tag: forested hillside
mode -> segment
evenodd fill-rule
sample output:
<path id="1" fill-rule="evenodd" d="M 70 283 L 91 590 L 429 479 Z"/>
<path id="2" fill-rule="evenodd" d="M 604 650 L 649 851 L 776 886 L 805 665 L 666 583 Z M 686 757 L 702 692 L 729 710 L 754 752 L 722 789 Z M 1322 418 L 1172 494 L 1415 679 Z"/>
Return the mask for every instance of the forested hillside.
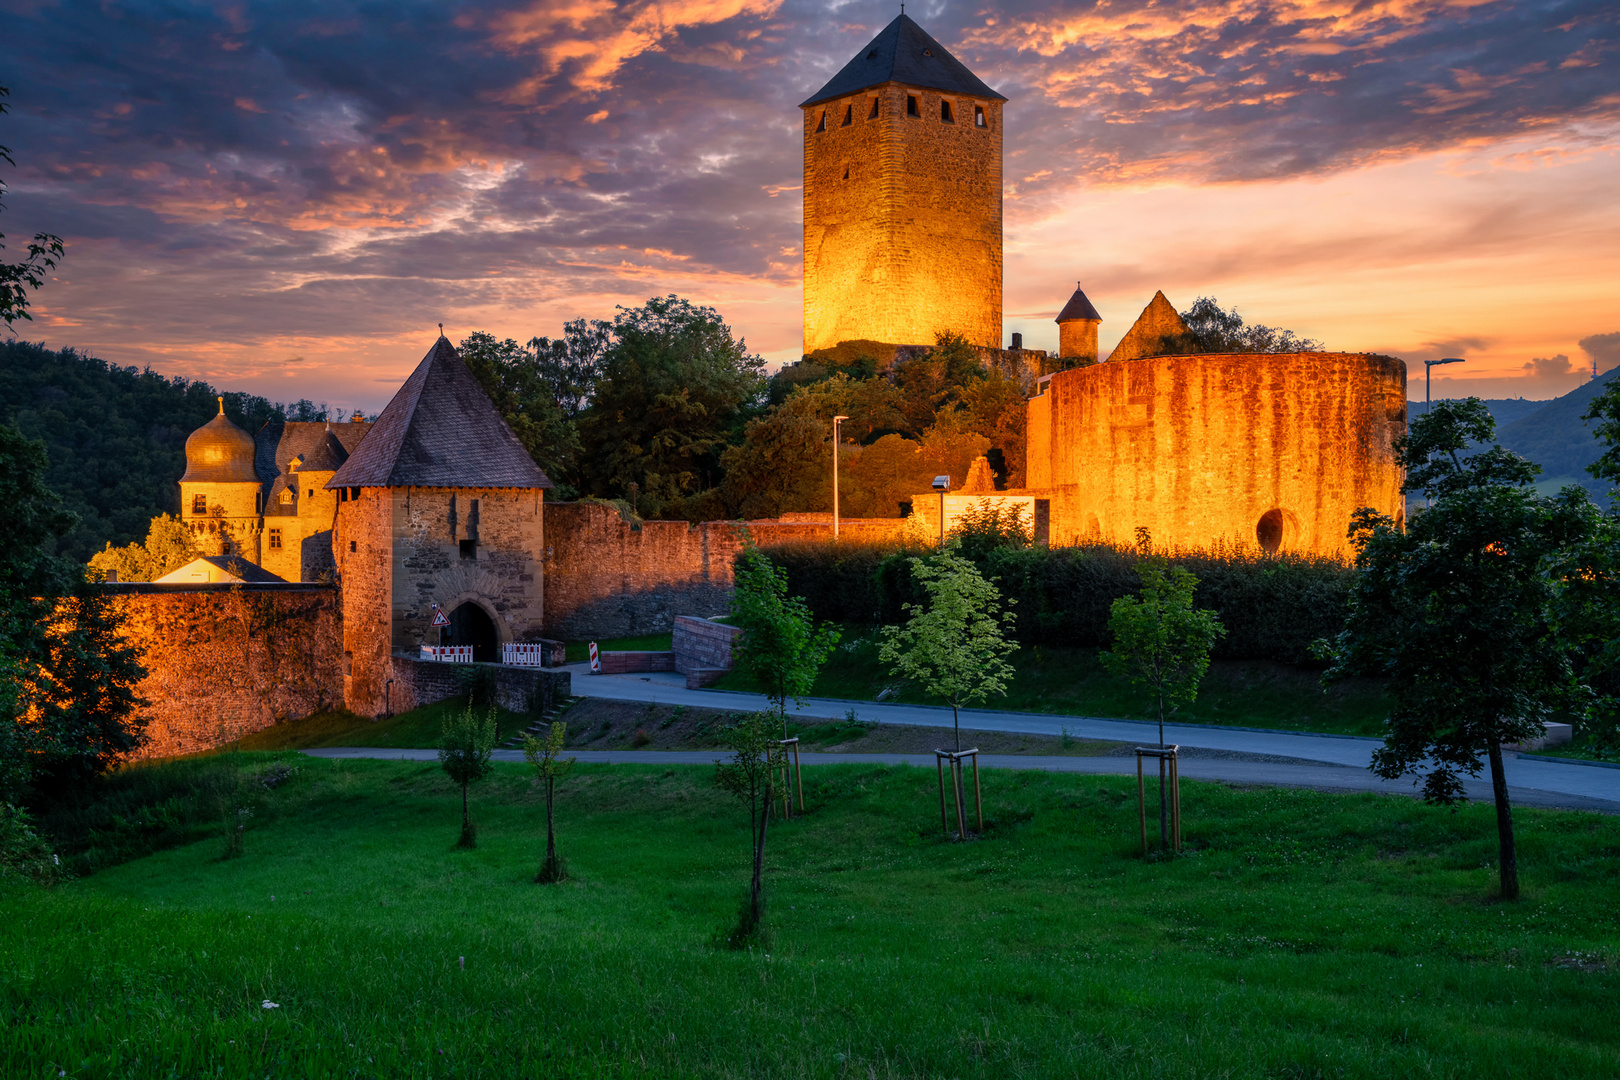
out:
<path id="1" fill-rule="evenodd" d="M 1526 401 L 1522 399 L 1485 400 L 1497 424 L 1497 436 L 1501 445 L 1542 466 L 1542 480 L 1580 484 L 1596 496 L 1604 495 L 1610 486 L 1593 479 L 1585 468 L 1597 459 L 1603 448 L 1594 437 L 1591 427 L 1580 419 L 1593 399 L 1606 388 L 1619 369 L 1614 369 L 1558 398 L 1547 401 Z M 1414 402 L 1409 410 L 1411 416 L 1419 416 L 1424 405 Z"/>
<path id="2" fill-rule="evenodd" d="M 17 424 L 28 438 L 44 440 L 49 456 L 48 483 L 81 520 L 59 545 L 60 552 L 83 561 L 110 541 L 117 546 L 144 539 L 153 516 L 179 512 L 178 480 L 184 469 L 185 437 L 217 412 L 216 396 L 223 393 L 227 416 L 250 433 L 271 418 L 313 418 L 323 410 L 304 401 L 290 408 L 251 394 L 218 391 L 205 382 L 166 377 L 148 370 L 112 365 L 69 348 L 57 351 L 24 340 L 0 341 L 0 420 Z"/>

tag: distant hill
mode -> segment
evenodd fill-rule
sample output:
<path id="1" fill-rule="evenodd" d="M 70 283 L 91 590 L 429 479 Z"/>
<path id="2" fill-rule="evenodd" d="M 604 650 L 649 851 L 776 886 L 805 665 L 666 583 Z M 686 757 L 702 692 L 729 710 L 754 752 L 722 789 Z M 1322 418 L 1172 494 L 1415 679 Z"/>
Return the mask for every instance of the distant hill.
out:
<path id="1" fill-rule="evenodd" d="M 1549 401 L 1528 401 L 1524 399 L 1497 399 L 1484 401 L 1497 422 L 1497 437 L 1501 445 L 1522 455 L 1542 467 L 1544 486 L 1553 487 L 1571 483 L 1581 484 L 1596 497 L 1607 493 L 1608 485 L 1599 483 L 1586 472 L 1586 467 L 1596 460 L 1603 448 L 1581 417 L 1595 397 L 1605 390 L 1620 369 L 1614 369 L 1560 397 Z M 1421 415 L 1422 403 L 1413 403 L 1409 411 L 1412 418 Z"/>
<path id="2" fill-rule="evenodd" d="M 323 408 L 304 401 L 290 407 L 241 392 L 221 392 L 206 383 L 162 376 L 149 370 L 113 365 L 70 349 L 54 350 L 24 340 L 0 341 L 0 422 L 15 423 L 27 437 L 45 441 L 49 458 L 47 482 L 81 521 L 58 545 L 62 553 L 83 561 L 110 541 L 119 546 L 144 538 L 152 516 L 179 511 L 178 479 L 185 469 L 184 439 L 218 412 L 217 396 L 224 396 L 227 416 L 250 433 L 270 419 L 317 419 Z"/>

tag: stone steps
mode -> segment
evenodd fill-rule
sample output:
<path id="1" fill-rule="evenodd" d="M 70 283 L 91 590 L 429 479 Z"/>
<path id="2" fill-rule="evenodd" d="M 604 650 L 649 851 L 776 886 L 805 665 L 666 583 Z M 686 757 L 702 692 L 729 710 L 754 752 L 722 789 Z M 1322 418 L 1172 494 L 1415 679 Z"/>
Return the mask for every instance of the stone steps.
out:
<path id="1" fill-rule="evenodd" d="M 528 734 L 541 738 L 548 729 L 550 724 L 583 698 L 576 696 L 569 696 L 556 703 L 525 729 L 501 744 L 500 749 L 518 749 L 523 745 L 523 737 Z"/>

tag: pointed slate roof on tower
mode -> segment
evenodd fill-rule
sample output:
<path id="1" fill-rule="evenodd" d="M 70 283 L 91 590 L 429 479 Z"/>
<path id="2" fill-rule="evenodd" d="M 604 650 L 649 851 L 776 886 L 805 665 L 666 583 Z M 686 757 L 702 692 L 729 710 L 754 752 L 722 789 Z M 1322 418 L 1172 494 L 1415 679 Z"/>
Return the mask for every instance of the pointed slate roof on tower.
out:
<path id="1" fill-rule="evenodd" d="M 1083 291 L 1077 281 L 1077 288 L 1054 321 L 1060 324 L 1073 321 L 1092 321 L 1101 322 L 1102 318 Z"/>
<path id="2" fill-rule="evenodd" d="M 532 459 L 446 338 L 441 336 L 325 487 L 472 487 L 549 488 L 554 485 Z"/>
<path id="3" fill-rule="evenodd" d="M 1190 330 L 1160 289 L 1108 358 L 1108 362 L 1123 361 L 1152 356 L 1187 353 L 1195 349 Z"/>
<path id="4" fill-rule="evenodd" d="M 984 83 L 908 16 L 901 14 L 886 27 L 819 91 L 800 105 L 806 107 L 888 82 L 1001 101 L 1007 100 Z"/>

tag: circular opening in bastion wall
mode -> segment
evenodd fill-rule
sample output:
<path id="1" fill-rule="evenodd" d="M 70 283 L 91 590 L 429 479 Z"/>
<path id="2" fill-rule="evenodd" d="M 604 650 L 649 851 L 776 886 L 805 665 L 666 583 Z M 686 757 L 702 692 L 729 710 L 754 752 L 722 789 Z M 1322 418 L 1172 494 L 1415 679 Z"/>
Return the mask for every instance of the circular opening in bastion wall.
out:
<path id="1" fill-rule="evenodd" d="M 1281 508 L 1272 508 L 1260 516 L 1256 528 L 1256 539 L 1261 549 L 1268 554 L 1275 554 L 1283 550 L 1297 549 L 1299 545 L 1299 528 L 1297 518 L 1290 512 Z"/>

